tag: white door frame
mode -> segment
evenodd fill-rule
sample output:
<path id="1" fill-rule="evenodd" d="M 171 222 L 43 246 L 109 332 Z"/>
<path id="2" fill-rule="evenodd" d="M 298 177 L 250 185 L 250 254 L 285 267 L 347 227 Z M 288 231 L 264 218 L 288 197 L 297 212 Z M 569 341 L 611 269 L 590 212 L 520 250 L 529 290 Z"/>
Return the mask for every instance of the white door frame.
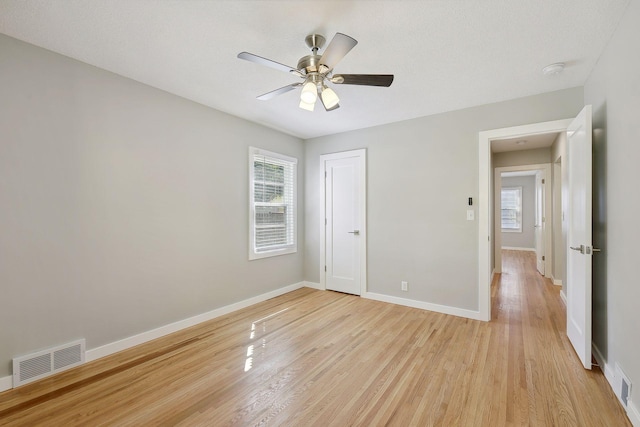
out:
<path id="1" fill-rule="evenodd" d="M 545 199 L 545 209 L 544 213 L 545 221 L 544 235 L 545 271 L 545 277 L 551 277 L 551 261 L 553 260 L 552 243 L 552 225 L 551 184 L 550 180 L 551 172 L 551 163 L 547 164 L 538 164 L 517 166 L 501 167 L 495 168 L 494 181 L 495 186 L 493 194 L 497 196 L 501 190 L 501 185 L 500 178 L 502 172 L 539 171 L 543 172 Z M 498 274 L 501 273 L 502 258 L 501 257 L 502 236 L 501 232 L 500 197 L 494 197 L 494 237 L 494 273 Z"/>
<path id="2" fill-rule="evenodd" d="M 493 219 L 492 199 L 493 195 L 492 187 L 493 169 L 491 154 L 491 141 L 497 139 L 524 137 L 528 135 L 558 132 L 565 132 L 573 119 L 560 120 L 491 130 L 479 132 L 479 171 L 478 180 L 479 184 L 478 225 L 478 304 L 479 320 L 491 321 L 491 282 L 493 275 L 493 271 L 491 263 L 492 246 L 492 240 L 495 234 L 492 227 Z"/>
<path id="3" fill-rule="evenodd" d="M 366 199 L 366 149 L 360 149 L 320 155 L 319 181 L 320 189 L 320 251 L 320 288 L 326 290 L 326 273 L 325 269 L 326 261 L 326 235 L 325 218 L 326 206 L 325 165 L 327 161 L 353 157 L 358 157 L 360 162 L 360 175 L 358 178 L 360 189 L 360 212 L 361 218 L 358 220 L 361 225 L 359 237 L 360 249 L 360 273 L 361 283 L 360 296 L 366 295 L 367 289 L 367 278 L 366 274 L 367 268 L 367 249 Z"/>

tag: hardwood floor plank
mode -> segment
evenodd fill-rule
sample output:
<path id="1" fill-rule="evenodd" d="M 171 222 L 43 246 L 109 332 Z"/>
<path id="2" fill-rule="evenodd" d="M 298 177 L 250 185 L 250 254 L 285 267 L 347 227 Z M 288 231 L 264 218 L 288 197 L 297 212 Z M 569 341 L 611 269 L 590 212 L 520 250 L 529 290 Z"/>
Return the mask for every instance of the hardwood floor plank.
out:
<path id="1" fill-rule="evenodd" d="M 558 288 L 536 272 L 533 253 L 504 251 L 503 273 L 492 282 L 492 322 L 482 322 L 379 302 L 333 292 L 302 289 L 272 299 L 0 395 L 0 425 L 15 426 L 252 426 L 256 425 L 321 426 L 631 426 L 600 370 L 584 371 L 565 335 L 565 311 Z"/>

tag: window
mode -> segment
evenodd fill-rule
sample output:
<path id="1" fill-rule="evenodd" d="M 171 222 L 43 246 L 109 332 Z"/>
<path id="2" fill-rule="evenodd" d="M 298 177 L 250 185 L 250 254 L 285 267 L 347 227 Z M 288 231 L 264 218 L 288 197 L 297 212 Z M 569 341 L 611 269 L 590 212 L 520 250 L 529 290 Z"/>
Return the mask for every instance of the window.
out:
<path id="1" fill-rule="evenodd" d="M 501 191 L 501 225 L 502 231 L 509 232 L 522 232 L 522 187 L 503 187 Z"/>
<path id="2" fill-rule="evenodd" d="M 297 192 L 296 188 L 297 176 L 297 159 L 283 155 L 259 149 L 254 147 L 250 147 L 249 161 L 250 205 L 250 237 L 249 260 L 297 252 L 296 223 L 296 206 Z"/>

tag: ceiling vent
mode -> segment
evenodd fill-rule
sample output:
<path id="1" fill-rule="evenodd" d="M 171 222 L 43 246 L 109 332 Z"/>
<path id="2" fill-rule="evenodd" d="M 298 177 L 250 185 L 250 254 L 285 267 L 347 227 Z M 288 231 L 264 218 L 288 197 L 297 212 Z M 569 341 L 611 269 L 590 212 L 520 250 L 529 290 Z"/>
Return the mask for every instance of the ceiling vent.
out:
<path id="1" fill-rule="evenodd" d="M 43 378 L 81 364 L 85 362 L 85 339 L 76 341 L 13 359 L 13 388 L 17 387 Z"/>

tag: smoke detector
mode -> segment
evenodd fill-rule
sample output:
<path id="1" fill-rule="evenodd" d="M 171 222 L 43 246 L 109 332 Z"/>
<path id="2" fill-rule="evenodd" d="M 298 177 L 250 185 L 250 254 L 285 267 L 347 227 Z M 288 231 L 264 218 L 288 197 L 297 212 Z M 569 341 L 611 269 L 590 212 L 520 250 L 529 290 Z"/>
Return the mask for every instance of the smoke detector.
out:
<path id="1" fill-rule="evenodd" d="M 565 64 L 560 62 L 561 63 L 556 63 L 548 65 L 542 69 L 542 73 L 546 76 L 553 76 L 559 74 L 564 70 L 565 66 Z"/>

